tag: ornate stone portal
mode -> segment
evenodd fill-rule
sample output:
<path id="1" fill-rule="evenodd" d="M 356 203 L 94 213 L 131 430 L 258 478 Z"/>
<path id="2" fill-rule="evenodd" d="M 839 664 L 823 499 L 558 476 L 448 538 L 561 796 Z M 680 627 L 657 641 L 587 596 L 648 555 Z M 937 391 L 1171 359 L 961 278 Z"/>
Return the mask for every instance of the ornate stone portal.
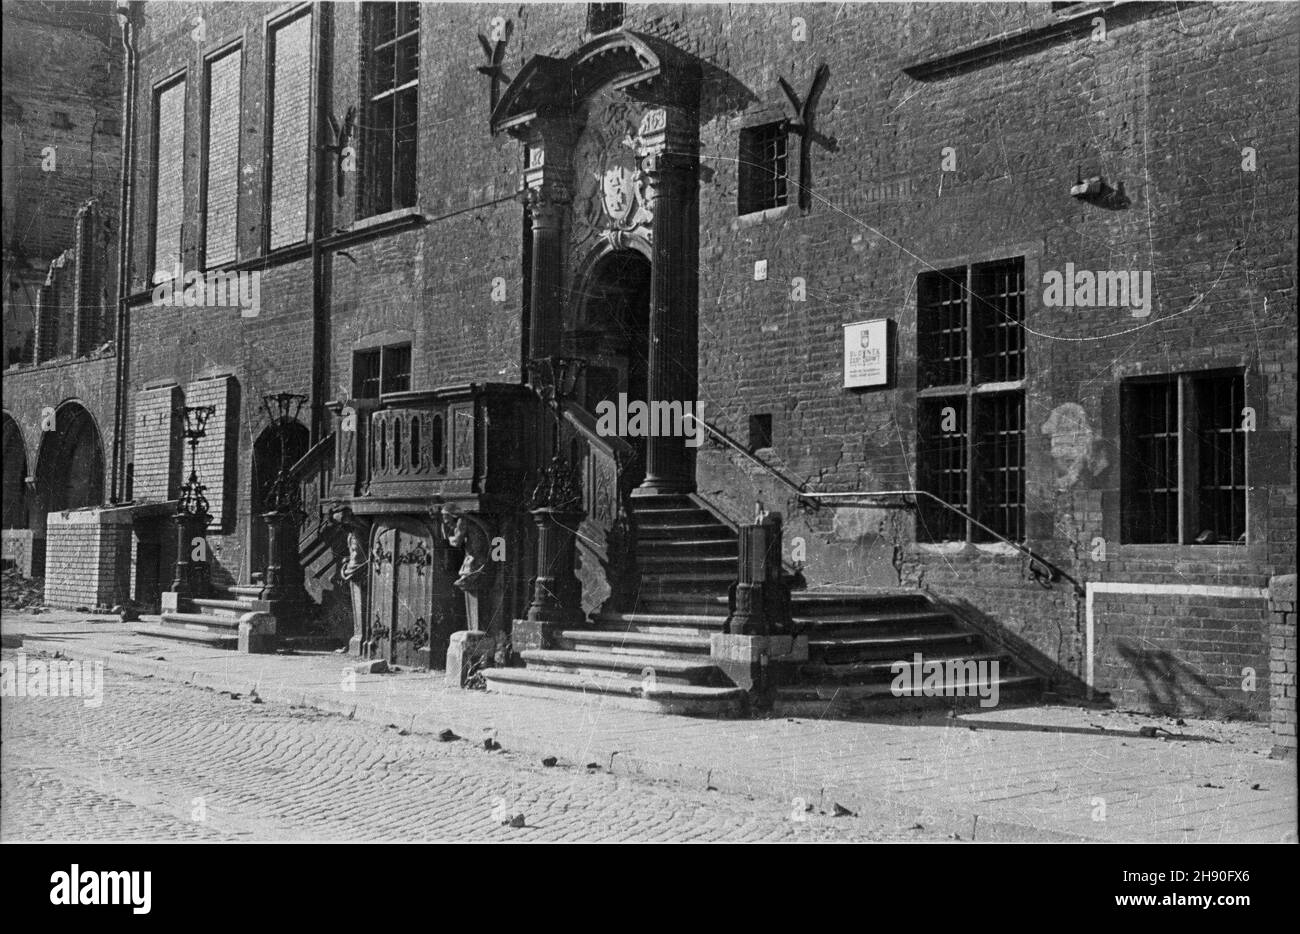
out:
<path id="1" fill-rule="evenodd" d="M 649 328 L 645 394 L 652 401 L 694 403 L 697 393 L 698 245 L 698 158 L 700 62 L 663 40 L 630 32 L 604 34 L 563 59 L 537 55 L 524 66 L 494 109 L 490 125 L 494 134 L 506 132 L 525 144 L 524 199 L 531 216 L 531 292 L 528 359 L 550 358 L 567 352 L 566 338 L 584 323 L 575 320 L 589 274 L 610 253 L 632 249 L 650 260 Z M 645 439 L 645 477 L 637 491 L 643 495 L 694 491 L 694 455 L 683 437 L 657 436 Z M 549 647 L 560 630 L 574 622 L 567 608 L 562 612 L 536 596 L 525 619 L 514 621 L 513 648 Z M 548 585 L 556 561 L 573 562 L 572 550 L 540 524 L 537 588 Z M 560 451 L 552 436 L 561 430 L 559 417 L 547 427 L 543 450 Z"/>

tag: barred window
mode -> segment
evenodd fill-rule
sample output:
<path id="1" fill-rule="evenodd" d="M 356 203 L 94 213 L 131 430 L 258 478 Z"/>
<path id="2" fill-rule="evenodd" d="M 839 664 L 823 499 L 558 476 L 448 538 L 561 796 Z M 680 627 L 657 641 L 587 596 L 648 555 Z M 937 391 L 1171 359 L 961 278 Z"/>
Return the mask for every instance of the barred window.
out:
<path id="1" fill-rule="evenodd" d="M 353 358 L 353 397 L 361 399 L 377 399 L 383 393 L 402 392 L 410 390 L 412 356 L 410 344 L 396 344 L 355 352 Z"/>
<path id="2" fill-rule="evenodd" d="M 208 61 L 206 77 L 206 103 L 205 125 L 206 147 L 204 165 L 204 265 L 209 268 L 236 260 L 237 211 L 239 174 L 241 104 L 240 89 L 242 53 L 237 47 Z"/>
<path id="3" fill-rule="evenodd" d="M 741 130 L 740 137 L 738 177 L 738 213 L 742 215 L 787 205 L 787 156 L 788 128 L 784 120 Z"/>
<path id="4" fill-rule="evenodd" d="M 157 282 L 176 276 L 180 270 L 184 203 L 184 150 L 186 81 L 182 78 L 158 90 L 154 102 L 154 172 L 152 281 Z"/>
<path id="5" fill-rule="evenodd" d="M 918 487 L 961 510 L 1008 540 L 1021 541 L 1025 535 L 1025 477 L 1024 316 L 1025 282 L 1023 257 L 925 273 L 918 278 L 917 354 L 918 392 Z M 932 541 L 987 541 L 995 538 L 977 524 L 930 502 L 921 502 L 918 515 L 918 539 Z"/>
<path id="6" fill-rule="evenodd" d="M 416 163 L 418 120 L 419 54 L 419 4 L 412 2 L 388 3 L 364 3 L 363 46 L 363 97 L 366 103 L 361 128 L 362 150 L 362 170 L 359 211 L 362 217 L 416 205 Z"/>
<path id="7" fill-rule="evenodd" d="M 1245 386 L 1243 373 L 1211 372 L 1126 381 L 1122 389 L 1122 541 L 1130 543 L 1238 544 L 1246 541 L 1246 475 Z"/>
<path id="8" fill-rule="evenodd" d="M 311 162 L 311 77 L 312 17 L 309 11 L 275 27 L 270 34 L 270 85 L 271 89 L 269 161 L 269 249 L 298 243 L 306 239 L 308 219 L 308 185 Z"/>

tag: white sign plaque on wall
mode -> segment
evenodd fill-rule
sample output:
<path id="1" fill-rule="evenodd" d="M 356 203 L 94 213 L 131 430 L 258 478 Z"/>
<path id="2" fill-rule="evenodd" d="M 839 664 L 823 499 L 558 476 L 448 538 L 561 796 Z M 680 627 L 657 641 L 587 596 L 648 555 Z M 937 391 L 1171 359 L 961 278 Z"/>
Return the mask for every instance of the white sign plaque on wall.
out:
<path id="1" fill-rule="evenodd" d="M 879 387 L 889 385 L 890 363 L 889 319 L 877 319 L 844 325 L 844 388 Z"/>

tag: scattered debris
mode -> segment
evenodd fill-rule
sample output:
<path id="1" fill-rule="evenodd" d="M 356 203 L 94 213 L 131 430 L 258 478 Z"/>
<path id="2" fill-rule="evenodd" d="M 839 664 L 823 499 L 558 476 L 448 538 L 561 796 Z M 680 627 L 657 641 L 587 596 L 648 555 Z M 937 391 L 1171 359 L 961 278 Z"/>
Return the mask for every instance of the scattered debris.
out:
<path id="1" fill-rule="evenodd" d="M 1186 722 L 1183 718 L 1179 718 L 1175 721 L 1175 725 L 1182 726 L 1186 726 Z"/>
<path id="2" fill-rule="evenodd" d="M 499 750 L 501 747 L 499 743 L 492 737 L 484 738 L 483 744 L 483 748 L 488 751 L 492 751 Z"/>
<path id="3" fill-rule="evenodd" d="M 362 662 L 354 666 L 354 670 L 358 673 L 365 674 L 379 674 L 386 673 L 390 670 L 387 661 L 383 659 L 374 659 L 368 661 Z"/>
<path id="4" fill-rule="evenodd" d="M 924 826 L 920 823 L 914 823 L 910 829 L 913 830 L 923 830 Z"/>
<path id="5" fill-rule="evenodd" d="M 218 693 L 220 693 L 228 696 L 232 700 L 238 700 L 242 697 L 241 693 L 230 691 L 222 691 Z"/>
<path id="6" fill-rule="evenodd" d="M 1250 786 L 1252 790 L 1262 790 L 1260 783 L 1255 783 Z"/>
<path id="7" fill-rule="evenodd" d="M 836 802 L 833 808 L 833 816 L 837 817 L 850 816 L 857 817 L 856 813 Z"/>
<path id="8" fill-rule="evenodd" d="M 34 613 L 43 610 L 44 578 L 25 578 L 15 568 L 5 568 L 0 579 L 0 607 L 7 609 L 32 609 Z"/>
<path id="9" fill-rule="evenodd" d="M 521 813 L 511 818 L 507 821 L 502 822 L 513 828 L 522 828 L 526 826 L 525 816 Z"/>
<path id="10" fill-rule="evenodd" d="M 454 731 L 449 728 L 445 728 L 437 734 L 437 738 L 442 742 L 449 742 L 459 739 L 459 737 Z"/>
<path id="11" fill-rule="evenodd" d="M 541 760 L 543 766 L 548 768 L 556 766 L 558 762 L 557 756 L 547 756 Z"/>
<path id="12" fill-rule="evenodd" d="M 398 730 L 397 735 L 402 736 L 410 736 L 410 730 L 404 728 Z"/>
<path id="13" fill-rule="evenodd" d="M 602 767 L 596 762 L 588 762 L 585 767 L 589 770 L 598 770 Z"/>
<path id="14" fill-rule="evenodd" d="M 1206 782 L 1199 787 L 1217 789 L 1221 789 L 1225 786 L 1214 784 L 1210 782 Z"/>

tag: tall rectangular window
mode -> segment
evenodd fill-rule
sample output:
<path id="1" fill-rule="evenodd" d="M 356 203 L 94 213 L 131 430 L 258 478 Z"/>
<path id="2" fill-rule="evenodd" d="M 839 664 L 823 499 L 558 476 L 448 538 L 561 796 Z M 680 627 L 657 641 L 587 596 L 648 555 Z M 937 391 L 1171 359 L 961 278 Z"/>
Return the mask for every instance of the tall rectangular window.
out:
<path id="1" fill-rule="evenodd" d="M 1025 537 L 1025 422 L 1024 259 L 1019 258 L 925 273 L 918 277 L 917 358 L 918 388 L 918 487 L 977 520 L 973 522 L 950 510 L 923 499 L 918 512 L 918 538 L 931 541 L 988 541 L 1000 536 L 1019 542 Z"/>
<path id="2" fill-rule="evenodd" d="M 269 249 L 302 242 L 306 237 L 308 220 L 308 192 L 312 147 L 311 129 L 312 91 L 312 17 L 309 11 L 275 26 L 270 33 L 270 125 L 268 159 Z"/>
<path id="3" fill-rule="evenodd" d="M 207 65 L 207 84 L 206 141 L 204 193 L 204 263 L 207 268 L 222 265 L 236 260 L 236 249 L 240 143 L 242 51 L 235 48 L 209 61 Z"/>
<path id="4" fill-rule="evenodd" d="M 371 2 L 364 4 L 362 81 L 365 106 L 361 123 L 362 155 L 359 213 L 364 217 L 416 205 L 416 157 L 418 126 L 419 50 L 419 4 L 411 2 L 389 3 Z"/>
<path id="5" fill-rule="evenodd" d="M 412 357 L 410 344 L 396 344 L 354 352 L 353 358 L 353 397 L 361 399 L 377 399 L 383 393 L 403 392 L 410 390 Z"/>
<path id="6" fill-rule="evenodd" d="M 184 158 L 186 81 L 182 78 L 158 90 L 154 102 L 154 176 L 152 281 L 157 282 L 177 275 L 180 268 L 184 214 Z"/>
<path id="7" fill-rule="evenodd" d="M 1246 433 L 1243 429 L 1245 401 L 1244 374 L 1214 372 L 1125 381 L 1122 391 L 1122 540 L 1131 543 L 1235 544 L 1246 542 Z"/>
<path id="8" fill-rule="evenodd" d="M 787 153 L 788 129 L 783 120 L 742 130 L 740 136 L 738 175 L 738 213 L 743 215 L 782 206 L 787 203 Z"/>

